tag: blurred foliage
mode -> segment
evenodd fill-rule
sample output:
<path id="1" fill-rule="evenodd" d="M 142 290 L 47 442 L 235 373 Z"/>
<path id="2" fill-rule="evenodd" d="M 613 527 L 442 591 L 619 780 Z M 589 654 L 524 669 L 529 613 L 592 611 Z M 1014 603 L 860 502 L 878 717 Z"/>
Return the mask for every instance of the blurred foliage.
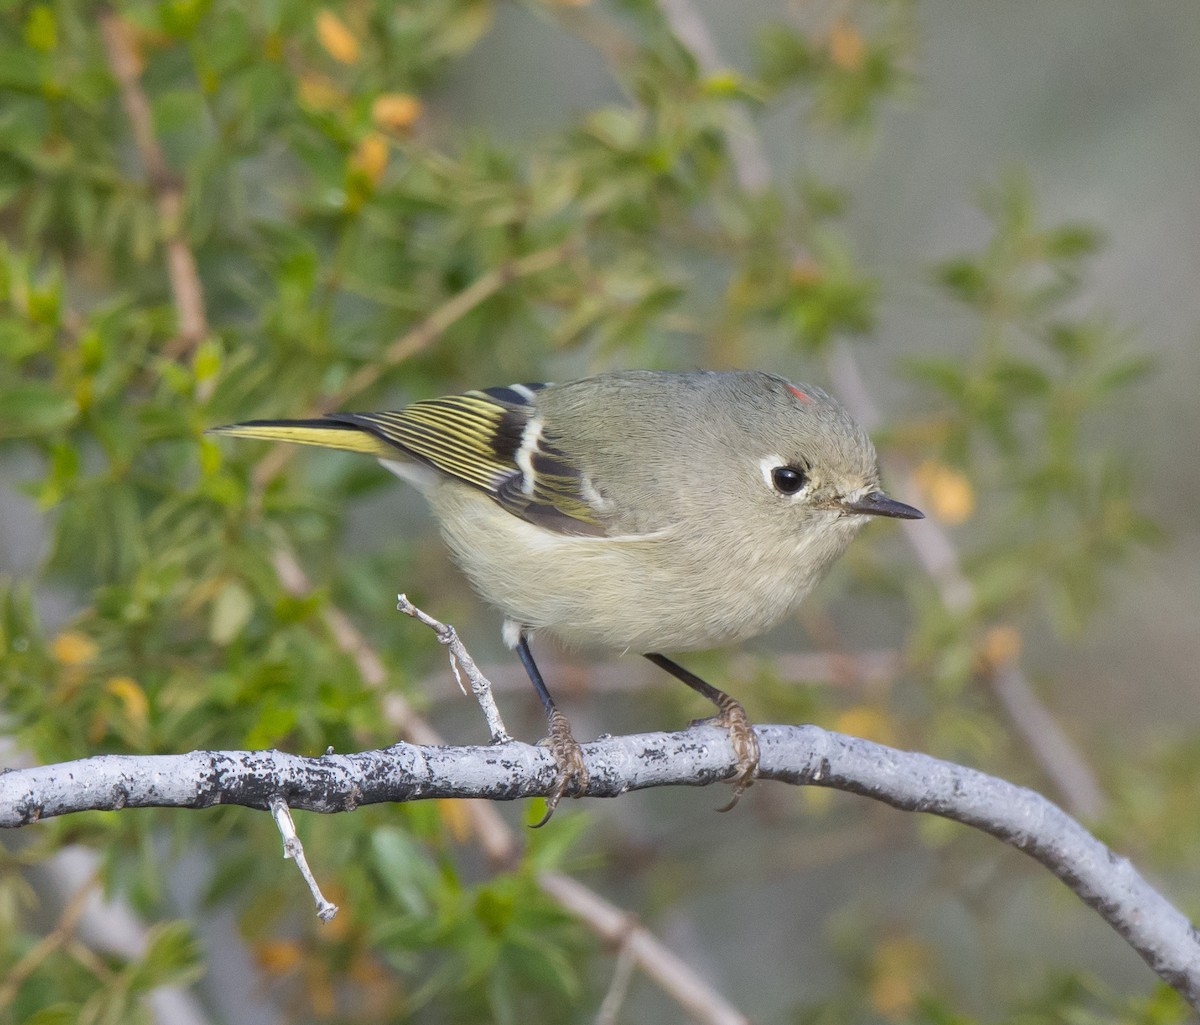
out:
<path id="1" fill-rule="evenodd" d="M 756 191 L 740 186 L 729 147 L 731 119 L 786 115 L 835 141 L 869 132 L 880 104 L 913 82 L 914 10 L 903 0 L 858 0 L 762 30 L 749 69 L 704 73 L 651 2 L 531 4 L 520 12 L 598 47 L 624 97 L 579 113 L 562 131 L 516 146 L 499 126 L 460 125 L 445 97 L 503 10 L 487 0 L 258 4 L 197 0 L 98 6 L 63 0 L 0 6 L 0 464 L 44 522 L 46 550 L 27 573 L 0 581 L 0 690 L 5 728 L 19 747 L 45 763 L 105 752 L 178 752 L 207 747 L 278 747 L 305 753 L 381 746 L 395 739 L 376 692 L 332 638 L 323 614 L 338 603 L 381 648 L 391 685 L 424 704 L 416 679 L 443 666 L 435 643 L 387 617 L 390 595 L 425 568 L 422 545 L 389 537 L 366 553 L 341 543 L 351 505 L 395 484 L 350 458 L 294 460 L 257 446 L 218 447 L 202 430 L 232 420 L 345 406 L 372 407 L 460 388 L 617 366 L 761 365 L 787 369 L 872 330 L 878 291 L 839 220 L 853 197 L 809 173 Z M 148 1021 L 147 990 L 197 978 L 203 955 L 189 927 L 165 921 L 136 958 L 96 953 L 74 936 L 72 914 L 33 888 L 26 871 L 62 846 L 80 843 L 102 852 L 103 882 L 154 922 L 171 917 L 169 853 L 204 851 L 211 860 L 206 907 L 234 908 L 262 990 L 291 1021 L 590 1021 L 609 979 L 598 944 L 537 888 L 538 870 L 577 863 L 588 818 L 576 807 L 533 837 L 513 871 L 488 870 L 454 809 L 433 803 L 301 822 L 310 860 L 332 880 L 342 912 L 329 927 L 315 923 L 294 873 L 276 868 L 277 839 L 267 817 L 240 810 L 92 815 L 41 825 L 0 850 L 0 1023 Z M 1146 366 L 1128 356 L 1121 332 L 1073 302 L 1099 240 L 1088 226 L 1043 227 L 1027 186 L 1014 178 L 986 196 L 991 242 L 936 269 L 937 284 L 978 316 L 979 336 L 967 355 L 910 361 L 926 414 L 891 431 L 890 448 L 913 459 L 931 510 L 948 525 L 963 524 L 975 603 L 951 613 L 893 562 L 856 557 L 859 581 L 911 599 L 910 676 L 867 692 L 813 696 L 764 658 L 753 672 L 761 708 L 1008 769 L 1002 725 L 963 690 L 987 645 L 1018 644 L 1025 625 L 1047 615 L 1064 630 L 1079 630 L 1117 566 L 1156 532 L 1136 508 L 1129 461 L 1093 448 L 1087 427 Z M 796 1020 L 962 1022 L 933 945 L 912 933 L 862 934 L 845 944 L 843 992 Z M 1057 982 L 1007 1020 L 1182 1021 L 1181 1005 L 1147 983 L 1142 997 L 1098 995 L 1094 987 Z M 114 69 L 109 32 L 128 49 L 168 176 L 152 176 Z M 1169 836 L 1184 814 L 1155 778 L 1128 788 L 1143 843 Z M 180 320 L 180 249 L 193 254 L 206 326 L 194 337 Z M 299 599 L 282 587 L 271 557 L 282 545 L 297 549 L 321 586 Z M 790 813 L 807 829 L 828 828 L 841 804 L 806 793 Z M 817 640 L 830 632 L 816 610 L 803 621 Z M 1161 849 L 1162 858 L 1194 852 L 1194 838 Z"/>

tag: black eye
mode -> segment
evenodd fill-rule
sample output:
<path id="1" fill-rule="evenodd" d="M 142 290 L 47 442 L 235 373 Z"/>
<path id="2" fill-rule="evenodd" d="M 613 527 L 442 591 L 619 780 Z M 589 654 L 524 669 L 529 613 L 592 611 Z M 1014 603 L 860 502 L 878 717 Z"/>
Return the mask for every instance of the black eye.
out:
<path id="1" fill-rule="evenodd" d="M 779 492 L 785 495 L 794 495 L 803 488 L 806 482 L 806 477 L 803 470 L 792 466 L 780 466 L 774 468 L 771 472 L 772 483 Z"/>

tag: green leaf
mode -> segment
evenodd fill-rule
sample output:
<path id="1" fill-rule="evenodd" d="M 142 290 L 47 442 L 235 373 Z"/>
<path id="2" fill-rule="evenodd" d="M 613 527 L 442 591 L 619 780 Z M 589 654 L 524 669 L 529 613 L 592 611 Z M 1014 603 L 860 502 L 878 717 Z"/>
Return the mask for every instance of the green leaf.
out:
<path id="1" fill-rule="evenodd" d="M 54 50 L 58 45 L 56 17 L 52 8 L 46 4 L 35 4 L 29 9 L 24 26 L 24 37 L 27 44 L 34 49 L 46 52 Z"/>
<path id="2" fill-rule="evenodd" d="M 372 865 L 382 884 L 402 909 L 412 916 L 429 917 L 432 911 L 429 895 L 436 887 L 437 875 L 425 849 L 417 845 L 409 835 L 398 827 L 377 829 L 371 836 Z"/>
<path id="3" fill-rule="evenodd" d="M 40 383 L 28 383 L 0 392 L 0 438 L 32 438 L 60 431 L 71 423 L 79 414 L 78 404 L 72 399 L 62 394 L 52 385 Z"/>
<path id="4" fill-rule="evenodd" d="M 966 258 L 960 258 L 943 262 L 935 267 L 935 277 L 938 283 L 961 301 L 975 307 L 982 305 L 990 290 L 988 276 L 978 264 Z"/>
<path id="5" fill-rule="evenodd" d="M 186 922 L 172 922 L 157 925 L 151 929 L 145 954 L 129 980 L 132 991 L 144 991 L 165 985 L 186 986 L 203 974 L 202 949 Z"/>
<path id="6" fill-rule="evenodd" d="M 23 1025 L 77 1025 L 81 1020 L 81 1014 L 82 1008 L 80 1004 L 62 1002 L 49 1005 L 41 1008 L 25 1019 Z"/>
<path id="7" fill-rule="evenodd" d="M 1002 387 L 1009 396 L 1025 398 L 1049 394 L 1052 383 L 1049 375 L 1031 362 L 1017 359 L 1001 358 L 992 369 L 993 379 Z"/>
<path id="8" fill-rule="evenodd" d="M 212 606 L 209 630 L 209 635 L 214 644 L 223 647 L 233 642 L 241 633 L 253 615 L 255 605 L 253 597 L 242 585 L 236 582 L 229 582 L 220 590 Z"/>

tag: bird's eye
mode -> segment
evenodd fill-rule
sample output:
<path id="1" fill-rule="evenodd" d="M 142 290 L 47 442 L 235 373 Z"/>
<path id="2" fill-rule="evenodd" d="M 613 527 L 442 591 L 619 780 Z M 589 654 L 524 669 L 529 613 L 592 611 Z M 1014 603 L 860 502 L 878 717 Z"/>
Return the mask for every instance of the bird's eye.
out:
<path id="1" fill-rule="evenodd" d="M 773 485 L 782 495 L 793 495 L 800 491 L 806 483 L 806 475 L 802 469 L 792 466 L 779 466 L 771 469 L 771 480 Z"/>

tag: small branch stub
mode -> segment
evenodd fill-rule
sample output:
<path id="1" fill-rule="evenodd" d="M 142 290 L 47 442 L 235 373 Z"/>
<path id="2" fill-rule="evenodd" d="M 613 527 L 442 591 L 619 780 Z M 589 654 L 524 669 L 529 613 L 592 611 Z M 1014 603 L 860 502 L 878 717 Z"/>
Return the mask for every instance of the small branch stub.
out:
<path id="1" fill-rule="evenodd" d="M 330 922 L 337 912 L 339 908 L 324 897 L 308 865 L 302 844 L 298 836 L 287 803 L 280 797 L 274 797 L 270 803 L 270 811 L 283 840 L 284 858 L 294 860 L 304 880 L 309 888 L 317 908 L 317 914 L 322 922 Z"/>
<path id="2" fill-rule="evenodd" d="M 467 693 L 462 679 L 465 674 L 485 716 L 493 744 L 508 744 L 514 739 L 506 730 L 492 692 L 491 683 L 478 668 L 453 627 L 435 619 L 417 607 L 402 593 L 397 596 L 397 609 L 434 630 L 439 642 L 447 647 L 452 670 L 462 692 Z"/>

